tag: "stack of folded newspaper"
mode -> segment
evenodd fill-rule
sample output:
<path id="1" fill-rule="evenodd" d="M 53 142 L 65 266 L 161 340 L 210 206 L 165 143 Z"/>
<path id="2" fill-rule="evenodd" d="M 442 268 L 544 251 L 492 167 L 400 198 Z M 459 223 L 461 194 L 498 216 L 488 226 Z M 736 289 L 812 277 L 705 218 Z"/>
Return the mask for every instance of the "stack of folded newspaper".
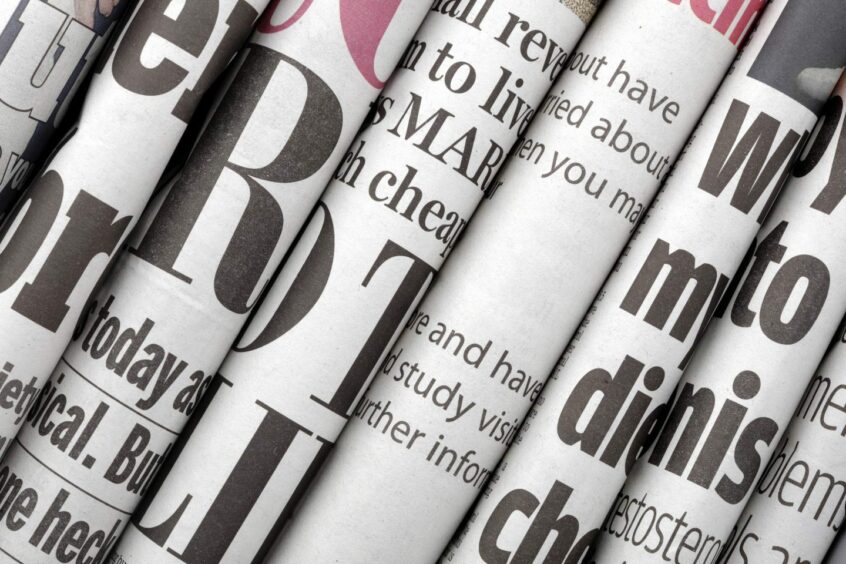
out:
<path id="1" fill-rule="evenodd" d="M 3 0 L 0 20 L 0 562 L 111 564 L 427 564 L 838 563 L 846 560 L 840 528 L 846 512 L 846 278 L 846 213 L 845 2 L 830 0 Z"/>

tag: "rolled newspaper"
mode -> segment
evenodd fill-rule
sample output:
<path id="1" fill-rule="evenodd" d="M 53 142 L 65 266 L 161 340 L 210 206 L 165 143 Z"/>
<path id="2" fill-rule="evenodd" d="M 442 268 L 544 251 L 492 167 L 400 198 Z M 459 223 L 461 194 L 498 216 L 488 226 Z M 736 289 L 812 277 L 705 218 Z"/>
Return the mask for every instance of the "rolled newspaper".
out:
<path id="1" fill-rule="evenodd" d="M 761 9 L 761 1 L 736 3 L 720 17 L 737 23 L 715 27 L 689 8 L 665 0 L 613 1 L 604 4 L 526 136 L 515 149 L 494 197 L 485 204 L 384 364 L 376 381 L 358 403 L 350 423 L 317 483 L 269 561 L 296 563 L 312 557 L 317 562 L 435 562 L 491 474 L 628 239 L 634 226 L 686 141 L 737 52 L 737 46 Z M 418 435 L 414 442 L 403 435 L 407 429 Z M 413 548 L 394 542 L 401 535 Z"/>
<path id="2" fill-rule="evenodd" d="M 71 483 L 86 495 L 73 500 L 74 511 L 90 520 L 122 522 L 113 532 L 118 535 L 148 487 L 239 331 L 255 300 L 278 265 L 334 171 L 382 84 L 423 18 L 427 6 L 418 2 L 358 2 L 350 4 L 323 1 L 295 12 L 274 2 L 239 61 L 240 65 L 176 183 L 169 192 L 144 233 L 117 262 L 39 399 L 3 463 L 6 471 L 29 478 L 27 484 L 43 498 L 54 497 Z M 44 428 L 70 420 L 69 409 L 84 410 L 96 424 L 86 426 L 85 441 L 70 449 L 56 442 L 57 431 L 46 432 Z M 63 416 L 46 407 L 60 397 L 65 405 Z M 54 472 L 38 472 L 40 464 Z M 312 48 L 319 37 L 321 49 Z"/>
<path id="3" fill-rule="evenodd" d="M 121 15 L 136 0 L 109 0 L 101 3 L 96 0 L 7 0 L 0 4 L 0 221 L 5 216 L 26 186 L 35 169 L 41 162 L 52 142 L 58 126 L 78 88 L 85 78 Z"/>
<path id="4" fill-rule="evenodd" d="M 493 481 L 443 559 L 448 562 L 494 561 L 539 550 L 555 524 L 539 506 L 570 516 L 559 534 L 582 550 L 590 543 L 640 452 L 648 443 L 693 349 L 777 194 L 827 95 L 797 100 L 777 85 L 761 79 L 764 61 L 780 64 L 783 49 L 804 42 L 803 27 L 820 19 L 821 12 L 784 12 L 787 2 L 775 0 L 767 9 L 749 43 L 715 97 L 684 154 L 602 291 L 499 469 Z M 820 46 L 825 58 L 837 43 Z"/>
<path id="5" fill-rule="evenodd" d="M 822 562 L 844 519 L 846 496 L 846 452 L 843 448 L 843 432 L 846 427 L 844 395 L 846 388 L 846 326 L 842 326 L 817 373 L 809 384 L 778 447 L 766 467 L 739 521 L 750 524 L 749 533 L 727 561 L 731 564 L 796 562 L 818 564 Z"/>
<path id="6" fill-rule="evenodd" d="M 261 0 L 180 1 L 143 0 L 138 7 L 91 84 L 77 129 L 66 139 L 5 224 L 0 245 L 0 363 L 2 367 L 0 431 L 4 451 L 26 418 L 53 450 L 53 460 L 62 460 L 59 470 L 68 472 L 70 463 L 89 469 L 98 461 L 85 449 L 111 405 L 100 401 L 71 406 L 62 392 L 52 388 L 39 396 L 38 389 L 56 365 L 89 296 L 149 198 L 200 98 L 228 63 L 249 34 L 263 4 Z M 2 466 L 5 484 L 15 484 L 16 498 L 6 507 L 14 510 L 0 523 L 0 550 L 9 557 L 29 563 L 77 560 L 102 562 L 116 540 L 116 533 L 129 514 L 117 505 L 108 515 L 86 515 L 91 494 L 66 480 L 55 492 L 39 492 L 34 485 L 52 482 L 53 462 L 24 450 L 29 459 L 25 473 L 12 472 L 9 461 Z M 132 376 L 140 379 L 153 372 L 154 359 Z M 117 337 L 115 323 L 108 323 L 109 339 Z M 169 374 L 176 366 L 169 360 Z"/>
<path id="7" fill-rule="evenodd" d="M 260 558 L 288 517 L 411 311 L 459 236 L 485 191 L 493 189 L 493 180 L 511 145 L 522 133 L 586 24 L 573 11 L 592 13 L 593 2 L 546 0 L 524 3 L 489 0 L 464 0 L 427 4 L 428 15 L 375 108 L 373 117 L 353 145 L 280 273 L 237 346 L 221 368 L 222 378 L 185 446 L 147 508 L 121 542 L 117 555 L 126 562 L 245 562 Z M 203 463 L 213 456 L 214 468 Z"/>
<path id="8" fill-rule="evenodd" d="M 794 175 L 759 234 L 717 314 L 718 318 L 705 336 L 668 405 L 661 432 L 631 474 L 603 525 L 595 560 L 610 563 L 697 559 L 706 562 L 742 559 L 742 547 L 748 547 L 758 525 L 753 515 L 737 521 L 805 390 L 846 310 L 846 265 L 841 254 L 846 242 L 846 206 L 840 205 L 846 188 L 843 164 L 846 146 L 834 133 L 842 128 L 842 97 L 846 92 L 846 81 L 842 81 L 794 171 Z M 827 7 L 808 28 L 818 39 L 846 24 L 846 4 L 838 2 Z M 846 38 L 838 31 L 827 46 L 830 52 L 846 58 Z M 788 2 L 781 18 L 788 17 L 793 10 L 823 7 L 823 3 Z M 803 487 L 810 489 L 810 478 Z"/>

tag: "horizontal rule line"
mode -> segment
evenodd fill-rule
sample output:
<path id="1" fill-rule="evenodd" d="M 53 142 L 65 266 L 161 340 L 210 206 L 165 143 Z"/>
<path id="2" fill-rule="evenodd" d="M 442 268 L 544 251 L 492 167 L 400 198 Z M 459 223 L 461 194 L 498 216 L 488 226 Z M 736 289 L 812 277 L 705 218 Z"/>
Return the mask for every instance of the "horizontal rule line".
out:
<path id="1" fill-rule="evenodd" d="M 173 435 L 178 436 L 179 432 L 162 425 L 149 417 L 138 411 L 134 408 L 115 397 L 94 383 L 68 362 L 64 356 L 60 359 L 76 374 L 87 383 L 117 403 L 146 421 Z"/>
<path id="2" fill-rule="evenodd" d="M 37 457 L 28 449 L 27 449 L 16 436 L 15 440 L 22 449 L 31 457 L 49 471 L 73 487 L 100 503 L 116 511 L 129 516 L 133 513 L 130 511 L 126 511 L 114 506 L 92 494 L 66 478 L 57 472 Z"/>
<path id="3" fill-rule="evenodd" d="M 1 552 L 19 564 L 23 564 L 25 563 L 15 557 L 7 551 L 1 547 L 0 548 L 0 552 Z"/>

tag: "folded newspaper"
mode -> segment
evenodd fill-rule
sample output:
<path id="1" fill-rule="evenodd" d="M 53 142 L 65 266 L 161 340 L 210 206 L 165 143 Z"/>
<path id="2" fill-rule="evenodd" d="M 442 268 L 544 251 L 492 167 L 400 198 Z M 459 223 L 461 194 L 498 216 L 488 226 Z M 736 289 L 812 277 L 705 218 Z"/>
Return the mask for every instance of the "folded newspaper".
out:
<path id="1" fill-rule="evenodd" d="M 0 445 L 5 452 L 24 422 L 45 440 L 51 459 L 21 447 L 14 460 L 6 459 L 0 471 L 19 490 L 12 504 L 28 518 L 0 520 L 0 551 L 10 558 L 29 563 L 77 560 L 103 562 L 130 510 L 115 504 L 107 515 L 86 513 L 93 494 L 65 479 L 55 487 L 39 491 L 38 484 L 54 483 L 53 473 L 93 467 L 98 460 L 86 448 L 110 407 L 109 402 L 93 401 L 70 406 L 65 395 L 52 386 L 39 396 L 39 389 L 58 362 L 78 320 L 92 291 L 144 208 L 203 94 L 242 46 L 262 8 L 263 0 L 190 0 L 177 5 L 165 0 L 141 1 L 126 26 L 97 69 L 86 98 L 78 126 L 67 136 L 4 226 L 0 241 L 0 362 L 3 368 L 0 395 Z M 117 338 L 117 323 L 110 321 L 100 343 Z"/>
<path id="2" fill-rule="evenodd" d="M 694 348 L 787 175 L 823 105 L 826 94 L 803 105 L 759 78 L 764 60 L 779 64 L 780 52 L 772 49 L 785 32 L 792 44 L 804 41 L 800 32 L 822 16 L 818 11 L 783 12 L 790 3 L 775 0 L 767 9 L 748 45 L 721 87 L 681 159 L 602 291 L 491 484 L 443 560 L 463 563 L 508 552 L 519 554 L 540 546 L 550 533 L 542 510 L 530 510 L 532 499 L 571 518 L 568 530 L 578 531 L 578 539 L 595 535 L 623 482 L 660 424 L 666 404 Z"/>
<path id="3" fill-rule="evenodd" d="M 762 6 L 756 1 L 734 5 L 737 27 L 721 30 L 700 19 L 690 7 L 659 1 L 612 0 L 604 4 L 523 139 L 518 143 L 490 201 L 486 201 L 384 364 L 372 387 L 357 404 L 353 417 L 325 469 L 270 561 L 296 563 L 311 556 L 321 561 L 371 562 L 377 560 L 429 563 L 435 561 L 490 476 L 627 241 L 632 230 L 667 173 L 737 53 L 737 48 Z M 394 543 L 399 534 L 410 540 L 413 549 Z M 537 552 L 526 548 L 513 558 L 526 559 Z M 583 542 L 568 551 L 574 555 L 588 546 Z M 465 561 L 479 561 L 475 550 Z"/>
<path id="4" fill-rule="evenodd" d="M 747 559 L 744 553 L 758 538 L 756 516 L 751 513 L 737 521 L 789 423 L 846 310 L 846 263 L 841 252 L 846 244 L 846 206 L 841 205 L 846 186 L 841 180 L 844 145 L 833 135 L 841 126 L 840 115 L 829 108 L 793 171 L 792 178 L 763 227 L 716 313 L 717 318 L 703 339 L 668 406 L 663 429 L 626 482 L 604 524 L 596 556 L 597 562 L 660 561 L 662 557 L 695 558 L 758 562 L 761 558 Z M 840 41 L 846 41 L 839 31 L 846 20 L 846 5 L 837 2 L 838 12 L 828 10 L 829 30 Z M 813 494 L 820 486 L 809 478 L 797 489 Z M 840 81 L 834 104 L 846 93 L 846 81 Z M 827 28 L 819 19 L 814 25 L 815 33 L 822 36 Z M 799 10 L 801 3 L 788 2 L 783 18 L 793 6 Z M 836 50 L 846 58 L 846 48 Z M 817 501 L 818 510 L 827 503 Z"/>
<path id="5" fill-rule="evenodd" d="M 269 548 L 345 423 L 355 403 L 485 193 L 493 189 L 495 176 L 513 142 L 521 135 L 586 24 L 559 0 L 526 3 L 475 1 L 426 3 L 427 17 L 349 152 L 234 351 L 221 366 L 221 378 L 185 445 L 137 524 L 129 528 L 116 553 L 127 562 L 245 562 L 258 558 Z M 359 15 L 363 22 L 379 13 L 372 9 Z M 343 11 L 359 3 L 340 2 Z M 380 0 L 372 6 L 392 5 Z"/>
<path id="6" fill-rule="evenodd" d="M 846 401 L 846 326 L 841 326 L 820 368 L 807 387 L 781 441 L 761 476 L 739 522 L 750 523 L 749 532 L 727 562 L 738 563 L 784 561 L 821 564 L 846 516 L 846 452 L 842 445 L 846 422 Z"/>
<path id="7" fill-rule="evenodd" d="M 120 533 L 159 469 L 237 335 L 255 301 L 268 282 L 338 164 L 383 83 L 377 76 L 392 68 L 426 12 L 423 4 L 387 5 L 366 36 L 356 12 L 342 11 L 334 3 L 323 3 L 293 15 L 276 6 L 267 11 L 186 165 L 161 203 L 150 210 L 128 251 L 120 257 L 90 308 L 87 317 L 37 401 L 3 464 L 16 476 L 29 475 L 28 485 L 42 497 L 53 497 L 73 483 L 74 511 L 90 521 L 121 521 L 113 533 Z M 63 426 L 72 421 L 71 408 L 93 414 L 85 428 L 86 439 L 69 448 L 55 442 L 58 431 L 44 432 L 45 424 Z M 359 46 L 374 45 L 389 30 L 390 38 L 381 43 L 378 59 Z M 65 415 L 54 413 L 50 406 L 61 396 Z M 54 473 L 37 472 L 39 463 Z M 322 49 L 310 49 L 319 40 Z"/>
<path id="8" fill-rule="evenodd" d="M 0 1 L 0 562 L 93 564 L 380 563 L 840 563 L 846 490 L 840 370 L 846 308 L 845 223 L 838 213 L 846 187 L 844 108 L 846 51 L 844 0 L 45 0 Z"/>

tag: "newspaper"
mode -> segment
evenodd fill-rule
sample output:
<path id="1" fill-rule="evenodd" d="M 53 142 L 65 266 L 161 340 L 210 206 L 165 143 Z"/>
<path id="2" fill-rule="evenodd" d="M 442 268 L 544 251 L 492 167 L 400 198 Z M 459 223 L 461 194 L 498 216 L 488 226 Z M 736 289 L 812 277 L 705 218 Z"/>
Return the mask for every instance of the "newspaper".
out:
<path id="1" fill-rule="evenodd" d="M 143 233 L 134 233 L 130 251 L 123 253 L 87 311 L 87 320 L 80 327 L 6 457 L 4 468 L 18 476 L 30 476 L 26 483 L 41 497 L 56 497 L 61 490 L 71 491 L 73 511 L 94 522 L 120 522 L 113 532 L 119 534 L 155 475 L 240 330 L 257 296 L 262 291 L 326 185 L 383 83 L 379 77 L 388 74 L 423 18 L 427 6 L 409 1 L 368 6 L 360 1 L 353 12 L 341 10 L 338 3 L 324 2 L 296 12 L 276 6 L 266 12 L 251 43 L 238 61 L 238 68 L 181 174 L 164 199 L 141 222 Z M 87 426 L 85 444 L 70 450 L 56 444 L 56 432 L 44 432 L 45 421 L 64 422 L 71 418 L 49 413 L 53 397 L 62 397 L 65 404 L 85 411 L 96 424 Z M 361 27 L 360 9 L 374 17 L 369 28 Z M 38 472 L 41 464 L 55 473 Z M 321 49 L 310 48 L 320 37 Z"/>
<path id="2" fill-rule="evenodd" d="M 57 363 L 91 292 L 145 205 L 203 93 L 207 90 L 246 39 L 263 3 L 240 0 L 173 2 L 165 0 L 144 0 L 139 6 L 91 83 L 78 127 L 66 138 L 5 225 L 0 244 L 0 365 L 2 369 L 0 428 L 3 450 L 7 449 L 20 425 L 26 423 L 44 437 L 58 468 L 68 472 L 73 464 L 89 469 L 98 461 L 86 448 L 111 405 L 97 401 L 71 406 L 63 393 L 52 386 L 39 396 L 38 391 Z M 80 561 L 102 562 L 116 540 L 116 531 L 127 518 L 126 511 L 88 518 L 77 511 L 90 503 L 86 492 L 65 481 L 52 492 L 38 491 L 36 486 L 54 481 L 48 460 L 23 449 L 18 456 L 29 456 L 17 473 L 18 461 L 6 460 L 0 469 L 5 484 L 16 492 L 14 500 L 7 499 L 7 514 L 0 527 L 0 549 L 8 557 L 29 563 L 65 561 L 72 556 Z M 110 322 L 106 329 L 114 340 L 117 328 Z"/>
<path id="3" fill-rule="evenodd" d="M 495 561 L 499 558 L 567 548 L 572 555 L 587 547 L 651 433 L 693 349 L 780 188 L 827 95 L 801 103 L 760 78 L 764 62 L 781 65 L 783 37 L 793 38 L 798 26 L 819 20 L 820 12 L 791 15 L 784 0 L 775 0 L 767 9 L 755 33 L 718 92 L 680 160 L 597 299 L 493 479 L 443 560 L 448 562 Z M 568 516 L 571 549 L 564 540 L 559 548 L 542 545 L 552 526 L 541 506 Z M 820 47 L 825 54 L 839 44 L 830 42 Z"/>
<path id="4" fill-rule="evenodd" d="M 737 520 L 777 446 L 846 309 L 846 264 L 841 253 L 846 243 L 846 206 L 841 205 L 844 189 L 842 162 L 846 145 L 840 140 L 842 105 L 846 82 L 842 80 L 794 170 L 793 177 L 756 238 L 755 246 L 739 270 L 716 316 L 670 401 L 662 431 L 631 474 L 604 522 L 596 556 L 597 562 L 653 562 L 665 558 L 682 560 L 767 562 L 759 558 L 748 558 L 743 554 L 756 543 L 759 516 L 750 514 L 742 521 Z M 840 32 L 846 22 L 846 5 L 839 2 L 828 5 L 813 24 L 815 38 L 833 38 L 827 49 L 846 59 L 846 40 Z M 791 9 L 823 8 L 823 2 L 806 3 L 790 1 L 781 17 L 788 17 Z M 809 479 L 793 495 L 813 490 Z M 828 505 L 815 499 L 817 509 Z M 795 563 L 797 554 L 785 560 Z"/>
<path id="5" fill-rule="evenodd" d="M 662 0 L 633 2 L 615 0 L 604 4 L 589 30 L 500 179 L 503 184 L 483 207 L 386 361 L 372 387 L 357 404 L 353 418 L 314 489 L 269 561 L 295 563 L 315 554 L 318 562 L 435 561 L 494 469 L 625 244 L 736 55 L 738 46 L 762 6 L 760 2 L 746 2 L 730 7 L 739 27 L 719 29 L 698 17 L 691 7 Z M 415 548 L 395 544 L 400 535 Z M 477 562 L 475 553 L 465 560 Z"/>
<path id="6" fill-rule="evenodd" d="M 844 520 L 846 493 L 846 482 L 843 475 L 846 468 L 846 452 L 843 448 L 844 412 L 843 392 L 846 388 L 846 326 L 842 326 L 817 373 L 808 385 L 780 443 L 765 469 L 739 521 L 754 523 L 749 532 L 728 561 L 732 563 L 802 562 L 809 564 L 821 564 Z"/>
<path id="7" fill-rule="evenodd" d="M 222 378 L 208 392 L 213 395 L 160 488 L 152 490 L 153 501 L 126 532 L 115 559 L 130 562 L 249 562 L 266 552 L 342 428 L 355 403 L 484 194 L 494 187 L 494 178 L 514 141 L 522 134 L 586 24 L 567 5 L 555 0 L 522 3 L 496 0 L 467 0 L 427 3 L 428 14 L 360 136 L 352 143 L 350 157 L 342 163 L 278 276 L 235 349 L 220 368 Z M 204 463 L 214 458 L 214 468 Z"/>
<path id="8" fill-rule="evenodd" d="M 10 209 L 28 183 L 36 167 L 40 164 L 56 134 L 56 130 L 70 103 L 123 12 L 135 0 L 111 0 L 105 3 L 94 0 L 7 0 L 0 4 L 0 222 Z"/>

